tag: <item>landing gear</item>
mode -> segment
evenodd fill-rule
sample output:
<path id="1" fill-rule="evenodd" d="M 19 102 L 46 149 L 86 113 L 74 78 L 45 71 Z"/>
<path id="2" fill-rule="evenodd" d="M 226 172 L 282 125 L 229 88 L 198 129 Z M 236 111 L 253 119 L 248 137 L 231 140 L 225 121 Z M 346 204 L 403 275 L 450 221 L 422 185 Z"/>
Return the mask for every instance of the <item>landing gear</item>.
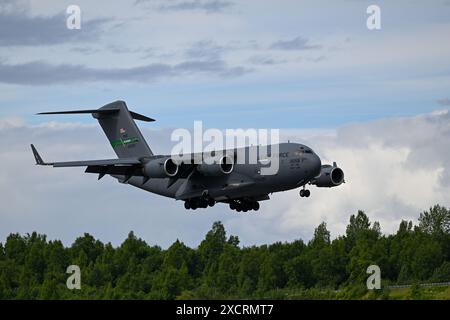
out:
<path id="1" fill-rule="evenodd" d="M 203 197 L 199 198 L 195 198 L 186 200 L 184 204 L 185 209 L 191 209 L 195 210 L 198 208 L 203 208 L 212 207 L 214 206 L 216 202 L 213 198 L 207 197 Z"/>
<path id="2" fill-rule="evenodd" d="M 202 207 L 200 202 L 195 199 L 187 199 L 189 200 L 185 200 L 184 205 L 185 209 L 190 210 L 188 209 L 196 210 L 197 208 Z"/>
<path id="3" fill-rule="evenodd" d="M 187 202 L 189 207 L 191 208 L 189 209 L 196 210 L 199 206 L 197 205 L 199 205 L 198 201 L 196 201 L 192 199 L 185 201 Z"/>
<path id="4" fill-rule="evenodd" d="M 299 193 L 300 195 L 300 197 L 309 197 L 310 195 L 310 190 L 305 189 L 305 187 L 302 188 L 304 189 L 301 189 Z"/>
<path id="5" fill-rule="evenodd" d="M 251 210 L 258 211 L 260 207 L 260 205 L 258 201 L 249 200 L 245 199 L 239 199 L 237 200 L 230 200 L 229 205 L 230 209 L 239 212 L 246 212 Z M 185 199 L 184 206 L 186 210 L 190 209 L 195 210 L 198 208 L 203 208 L 212 207 L 217 203 L 214 199 L 210 197 L 201 197 L 197 198 L 194 198 L 186 200 Z"/>
<path id="6" fill-rule="evenodd" d="M 229 206 L 231 210 L 235 210 L 238 212 L 246 212 L 250 210 L 258 211 L 260 207 L 259 203 L 257 201 L 245 200 L 232 200 L 229 205 Z"/>

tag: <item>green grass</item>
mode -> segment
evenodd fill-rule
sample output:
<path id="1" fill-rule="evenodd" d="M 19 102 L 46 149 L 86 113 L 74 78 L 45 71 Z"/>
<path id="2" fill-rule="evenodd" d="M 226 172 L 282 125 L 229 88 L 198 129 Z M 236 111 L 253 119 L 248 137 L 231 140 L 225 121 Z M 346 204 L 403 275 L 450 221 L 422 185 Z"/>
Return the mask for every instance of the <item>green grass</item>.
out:
<path id="1" fill-rule="evenodd" d="M 417 288 L 406 288 L 390 289 L 389 299 L 402 300 L 416 299 L 431 300 L 450 300 L 450 286 L 445 287 L 420 287 L 417 291 Z"/>
<path id="2" fill-rule="evenodd" d="M 450 286 L 434 287 L 420 287 L 416 284 L 408 288 L 387 288 L 380 290 L 368 290 L 362 286 L 351 287 L 336 291 L 333 290 L 309 289 L 287 291 L 281 290 L 278 292 L 278 296 L 264 297 L 267 298 L 301 300 L 307 300 L 312 299 L 317 300 L 450 300 Z"/>

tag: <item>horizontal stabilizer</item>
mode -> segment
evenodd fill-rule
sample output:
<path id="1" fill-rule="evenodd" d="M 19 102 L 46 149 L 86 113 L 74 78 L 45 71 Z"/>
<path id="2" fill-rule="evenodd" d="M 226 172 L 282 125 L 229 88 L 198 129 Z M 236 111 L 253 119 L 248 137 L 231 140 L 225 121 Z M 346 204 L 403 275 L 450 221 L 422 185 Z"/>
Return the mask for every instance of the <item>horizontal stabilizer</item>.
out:
<path id="1" fill-rule="evenodd" d="M 151 118 L 148 117 L 134 112 L 132 111 L 130 111 L 130 113 L 133 119 L 147 122 L 152 122 L 156 121 L 155 119 Z"/>
<path id="2" fill-rule="evenodd" d="M 62 111 L 46 112 L 42 112 L 37 114 L 40 115 L 44 115 L 63 114 L 90 114 L 94 113 L 103 114 L 111 114 L 115 113 L 119 111 L 119 108 L 112 108 L 110 109 L 101 109 L 81 110 Z"/>
<path id="3" fill-rule="evenodd" d="M 111 107 L 107 108 L 93 109 L 81 110 L 61 111 L 47 112 L 43 112 L 37 114 L 39 115 L 44 115 L 65 114 L 87 114 L 108 115 L 120 112 L 120 108 L 119 107 Z M 133 119 L 148 122 L 152 122 L 156 120 L 132 111 L 129 111 L 130 114 Z"/>

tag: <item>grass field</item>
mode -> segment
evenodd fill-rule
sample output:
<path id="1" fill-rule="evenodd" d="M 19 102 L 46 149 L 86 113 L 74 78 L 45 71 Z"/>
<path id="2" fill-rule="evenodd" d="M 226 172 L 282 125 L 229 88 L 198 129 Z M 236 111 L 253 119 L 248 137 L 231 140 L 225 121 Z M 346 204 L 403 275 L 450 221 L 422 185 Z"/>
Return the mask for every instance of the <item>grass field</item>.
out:
<path id="1" fill-rule="evenodd" d="M 412 299 L 435 300 L 450 300 L 450 286 L 445 287 L 422 287 L 418 289 L 417 287 L 404 288 L 400 288 L 390 289 L 388 294 L 389 299 L 398 300 Z"/>
<path id="2" fill-rule="evenodd" d="M 302 300 L 384 300 L 450 300 L 450 286 L 437 286 L 427 287 L 415 285 L 405 288 L 391 288 L 385 287 L 381 290 L 368 290 L 362 286 L 358 287 L 348 288 L 340 290 L 334 290 L 328 289 L 324 290 L 312 288 L 313 289 L 293 290 L 288 292 L 284 291 L 279 292 L 270 297 L 264 297 L 267 298 L 281 299 Z"/>

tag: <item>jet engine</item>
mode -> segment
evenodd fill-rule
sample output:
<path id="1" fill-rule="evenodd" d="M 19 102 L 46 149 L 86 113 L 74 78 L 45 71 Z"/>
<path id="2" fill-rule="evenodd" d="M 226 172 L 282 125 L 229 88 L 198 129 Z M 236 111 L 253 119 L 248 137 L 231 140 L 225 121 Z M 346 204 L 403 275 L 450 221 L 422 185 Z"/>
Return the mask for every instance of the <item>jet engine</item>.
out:
<path id="1" fill-rule="evenodd" d="M 228 156 L 224 156 L 220 158 L 220 160 L 215 163 L 211 164 L 204 164 L 204 163 L 197 166 L 197 171 L 206 176 L 217 176 L 230 174 L 233 170 L 234 168 L 234 164 L 232 158 Z"/>
<path id="2" fill-rule="evenodd" d="M 318 187 L 335 187 L 345 182 L 344 179 L 344 173 L 341 168 L 337 167 L 336 163 L 333 163 L 333 166 L 329 165 L 322 165 L 320 174 L 310 182 Z"/>
<path id="3" fill-rule="evenodd" d="M 173 177 L 178 173 L 179 167 L 170 157 L 166 158 L 155 159 L 148 162 L 144 165 L 143 170 L 144 175 L 150 178 L 162 178 Z"/>

